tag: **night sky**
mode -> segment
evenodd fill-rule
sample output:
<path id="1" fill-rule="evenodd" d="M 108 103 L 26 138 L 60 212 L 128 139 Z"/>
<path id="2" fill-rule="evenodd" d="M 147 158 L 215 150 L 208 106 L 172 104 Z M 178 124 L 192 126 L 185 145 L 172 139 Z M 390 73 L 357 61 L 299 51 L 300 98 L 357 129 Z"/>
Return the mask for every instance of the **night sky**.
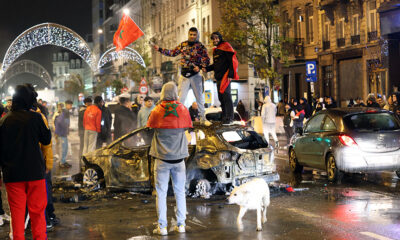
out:
<path id="1" fill-rule="evenodd" d="M 9 46 L 16 37 L 28 28 L 41 23 L 50 22 L 61 24 L 71 29 L 76 32 L 82 37 L 86 39 L 87 34 L 91 34 L 92 29 L 91 10 L 91 0 L 2 0 L 0 7 L 0 61 L 2 61 Z M 61 48 L 43 46 L 31 50 L 20 57 L 17 61 L 21 59 L 28 59 L 36 61 L 47 69 L 51 73 L 52 68 L 51 61 L 52 53 Z M 33 75 L 28 74 L 33 78 Z M 26 77 L 24 73 L 22 76 Z"/>

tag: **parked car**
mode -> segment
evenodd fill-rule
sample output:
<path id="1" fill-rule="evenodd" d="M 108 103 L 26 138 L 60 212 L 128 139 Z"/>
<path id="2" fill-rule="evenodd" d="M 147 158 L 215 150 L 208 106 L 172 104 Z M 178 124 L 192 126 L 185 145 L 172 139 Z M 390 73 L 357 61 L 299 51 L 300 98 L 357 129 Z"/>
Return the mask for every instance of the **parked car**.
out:
<path id="1" fill-rule="evenodd" d="M 309 119 L 302 130 L 297 133 L 291 140 L 291 144 L 288 149 L 289 153 L 289 164 L 292 171 L 297 173 L 301 172 L 304 166 L 326 170 L 329 181 L 340 181 L 344 173 L 354 173 L 380 171 L 396 171 L 396 175 L 400 177 L 400 121 L 392 112 L 371 108 L 336 108 L 321 111 Z"/>
<path id="2" fill-rule="evenodd" d="M 194 127 L 188 130 L 186 134 L 189 143 L 188 147 L 190 155 L 185 161 L 187 169 L 187 180 L 186 187 L 188 191 L 198 188 L 197 184 L 203 184 L 221 188 L 228 189 L 233 185 L 238 185 L 254 177 L 264 178 L 268 183 L 279 180 L 274 159 L 274 153 L 271 147 L 255 132 L 250 128 L 239 125 L 224 126 L 218 122 L 208 126 L 194 121 Z M 148 128 L 139 128 L 116 140 L 108 146 L 98 149 L 93 152 L 86 154 L 81 158 L 85 165 L 84 176 L 84 184 L 91 186 L 101 185 L 110 188 L 120 188 L 132 191 L 146 191 L 152 189 L 153 167 L 154 160 L 149 154 L 150 147 L 153 134 L 153 130 Z"/>

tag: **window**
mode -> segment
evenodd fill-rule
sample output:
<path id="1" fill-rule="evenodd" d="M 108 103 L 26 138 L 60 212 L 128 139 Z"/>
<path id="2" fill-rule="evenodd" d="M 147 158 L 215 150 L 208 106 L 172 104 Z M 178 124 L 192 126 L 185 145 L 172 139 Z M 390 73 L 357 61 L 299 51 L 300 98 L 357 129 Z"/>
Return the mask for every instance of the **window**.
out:
<path id="1" fill-rule="evenodd" d="M 368 32 L 373 32 L 377 31 L 377 21 L 376 17 L 377 13 L 376 8 L 376 1 L 370 1 L 368 4 Z"/>
<path id="2" fill-rule="evenodd" d="M 321 16 L 322 22 L 321 20 L 322 24 L 322 28 L 323 36 L 322 35 L 323 41 L 329 41 L 330 37 L 329 36 L 329 20 L 326 15 L 327 14 L 322 14 Z"/>
<path id="3" fill-rule="evenodd" d="M 181 0 L 181 8 L 183 11 L 184 7 L 184 0 Z"/>
<path id="4" fill-rule="evenodd" d="M 356 36 L 360 34 L 359 31 L 359 16 L 360 15 L 356 14 L 352 16 L 352 27 L 351 32 L 352 36 Z"/>
<path id="5" fill-rule="evenodd" d="M 353 130 L 360 131 L 366 131 L 370 132 L 377 131 L 388 131 L 399 130 L 400 128 L 399 122 L 393 114 L 387 113 L 382 113 L 376 112 L 378 113 L 367 113 L 357 114 L 350 116 L 344 117 L 344 121 L 349 128 Z"/>
<path id="6" fill-rule="evenodd" d="M 193 17 L 192 21 L 192 25 L 195 26 L 195 19 Z"/>
<path id="7" fill-rule="evenodd" d="M 340 18 L 337 23 L 337 38 L 340 39 L 345 38 L 345 25 L 344 18 Z"/>
<path id="8" fill-rule="evenodd" d="M 312 43 L 314 42 L 313 25 L 313 8 L 312 6 L 308 6 L 307 9 L 307 22 L 306 26 L 307 36 L 307 41 L 308 43 Z"/>
<path id="9" fill-rule="evenodd" d="M 296 8 L 295 11 L 295 23 L 296 21 L 295 30 L 295 38 L 302 38 L 302 33 L 301 28 L 303 20 L 303 16 L 301 16 L 301 13 L 299 8 Z"/>
<path id="10" fill-rule="evenodd" d="M 336 126 L 333 121 L 330 117 L 327 117 L 325 120 L 323 127 L 323 130 L 326 131 L 336 131 Z"/>
<path id="11" fill-rule="evenodd" d="M 207 18 L 207 33 L 210 34 L 211 33 L 210 30 L 210 15 L 208 15 Z M 211 41 L 209 40 L 211 39 L 207 38 L 207 44 Z"/>
<path id="12" fill-rule="evenodd" d="M 315 116 L 308 122 L 306 127 L 305 132 L 310 132 L 310 133 L 314 132 L 318 132 L 322 130 L 321 129 L 322 122 L 325 116 L 324 114 L 319 114 Z"/>
<path id="13" fill-rule="evenodd" d="M 122 146 L 127 148 L 131 148 L 143 146 L 150 146 L 151 144 L 152 139 L 154 131 L 146 128 L 146 129 L 141 130 L 126 138 L 122 141 Z"/>

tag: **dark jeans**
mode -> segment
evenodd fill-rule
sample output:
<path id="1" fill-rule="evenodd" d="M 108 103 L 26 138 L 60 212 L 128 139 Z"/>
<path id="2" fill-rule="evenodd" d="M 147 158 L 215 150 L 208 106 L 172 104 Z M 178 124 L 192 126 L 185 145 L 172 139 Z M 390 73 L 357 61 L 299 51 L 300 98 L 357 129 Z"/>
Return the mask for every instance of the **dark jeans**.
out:
<path id="1" fill-rule="evenodd" d="M 290 142 L 290 140 L 293 135 L 293 127 L 288 126 L 284 126 L 284 129 L 287 140 L 287 144 L 291 143 Z"/>
<path id="2" fill-rule="evenodd" d="M 5 212 L 3 208 L 2 200 L 1 195 L 1 190 L 0 192 L 0 215 L 3 215 Z"/>
<path id="3" fill-rule="evenodd" d="M 231 94 L 231 86 L 230 83 L 226 89 L 225 89 L 224 93 L 221 94 L 219 90 L 220 89 L 221 81 L 219 80 L 218 79 L 217 84 L 218 98 L 221 104 L 222 114 L 222 121 L 232 121 L 233 119 L 233 104 Z"/>
<path id="4" fill-rule="evenodd" d="M 47 204 L 45 214 L 46 212 L 46 221 L 50 220 L 48 219 L 51 218 L 55 218 L 55 216 L 54 211 L 55 211 L 53 203 L 52 188 L 51 171 L 45 176 L 45 177 L 47 193 Z"/>
<path id="5" fill-rule="evenodd" d="M 83 152 L 84 144 L 84 131 L 80 132 L 79 133 L 80 144 L 79 153 L 79 158 L 81 158 Z"/>

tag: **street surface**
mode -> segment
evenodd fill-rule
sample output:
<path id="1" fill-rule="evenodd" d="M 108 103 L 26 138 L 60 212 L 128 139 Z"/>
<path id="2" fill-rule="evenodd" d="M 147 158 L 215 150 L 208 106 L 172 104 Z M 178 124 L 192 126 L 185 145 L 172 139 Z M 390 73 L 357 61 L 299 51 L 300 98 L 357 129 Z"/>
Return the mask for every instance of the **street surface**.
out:
<path id="1" fill-rule="evenodd" d="M 48 234 L 49 239 L 72 239 L 77 240 L 108 239 L 112 240 L 127 239 L 235 239 L 241 240 L 262 239 L 297 239 L 301 240 L 318 239 L 376 239 L 381 240 L 400 239 L 400 182 L 393 172 L 382 172 L 365 175 L 346 175 L 341 185 L 329 183 L 323 172 L 305 168 L 302 177 L 291 175 L 288 166 L 288 157 L 282 147 L 276 156 L 277 168 L 281 177 L 280 183 L 289 184 L 296 189 L 306 188 L 301 191 L 290 193 L 271 188 L 271 204 L 268 208 L 268 222 L 264 224 L 262 232 L 256 232 L 256 211 L 249 211 L 243 218 L 244 230 L 240 233 L 236 226 L 236 219 L 239 209 L 237 205 L 226 205 L 226 196 L 214 196 L 209 200 L 188 198 L 187 232 L 183 235 L 170 231 L 176 222 L 173 212 L 175 207 L 173 197 L 169 197 L 168 208 L 168 215 L 170 234 L 165 237 L 155 236 L 151 233 L 156 226 L 157 217 L 155 202 L 155 198 L 149 194 L 113 193 L 92 200 L 84 200 L 72 203 L 55 202 L 56 215 L 61 219 L 61 224 L 55 227 L 53 231 Z M 79 172 L 77 152 L 79 148 L 79 141 L 76 130 L 71 132 L 70 140 L 72 149 L 72 155 L 68 157 L 68 162 L 74 165 L 69 169 L 60 169 L 56 161 L 52 176 L 56 180 L 61 178 L 68 179 L 70 175 Z M 0 239 L 6 239 L 9 231 L 9 223 L 0 228 Z M 3 202 L 4 208 L 9 210 L 4 192 Z M 286 141 L 281 135 L 280 142 L 283 147 Z M 29 232 L 26 239 L 32 239 Z M 60 198 L 59 190 L 55 197 Z M 104 191 L 97 194 L 105 194 Z"/>

